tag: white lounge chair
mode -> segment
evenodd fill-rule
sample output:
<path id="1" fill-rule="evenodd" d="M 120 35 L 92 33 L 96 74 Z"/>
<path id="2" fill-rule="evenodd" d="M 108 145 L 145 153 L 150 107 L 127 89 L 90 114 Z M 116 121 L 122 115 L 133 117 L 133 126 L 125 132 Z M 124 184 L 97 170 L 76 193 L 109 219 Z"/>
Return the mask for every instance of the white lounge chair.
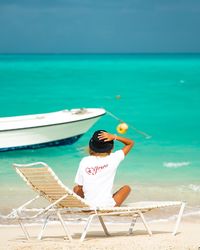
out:
<path id="1" fill-rule="evenodd" d="M 41 239 L 47 224 L 51 216 L 56 216 L 60 222 L 69 240 L 71 241 L 72 237 L 68 228 L 67 224 L 63 218 L 63 215 L 68 214 L 71 218 L 75 215 L 87 215 L 87 220 L 82 234 L 80 239 L 82 242 L 85 238 L 93 218 L 96 217 L 98 218 L 106 235 L 109 235 L 107 228 L 102 217 L 107 216 L 125 215 L 131 217 L 131 221 L 129 229 L 129 233 L 132 233 L 135 222 L 137 217 L 140 217 L 149 235 L 153 235 L 144 217 L 144 213 L 153 209 L 174 206 L 180 206 L 180 208 L 175 227 L 173 231 L 173 235 L 176 235 L 184 209 L 186 203 L 179 201 L 149 202 L 142 203 L 140 202 L 132 203 L 131 206 L 115 207 L 104 207 L 94 208 L 90 207 L 85 200 L 81 198 L 62 183 L 50 167 L 46 163 L 40 162 L 28 164 L 13 164 L 16 171 L 22 178 L 38 195 L 10 213 L 7 218 L 17 218 L 18 221 L 27 239 L 31 238 L 30 237 L 24 224 L 26 220 L 33 221 L 36 219 L 43 218 L 44 222 L 41 231 L 38 235 L 38 239 Z M 43 196 L 50 204 L 44 208 L 33 209 L 27 207 L 29 205 Z"/>

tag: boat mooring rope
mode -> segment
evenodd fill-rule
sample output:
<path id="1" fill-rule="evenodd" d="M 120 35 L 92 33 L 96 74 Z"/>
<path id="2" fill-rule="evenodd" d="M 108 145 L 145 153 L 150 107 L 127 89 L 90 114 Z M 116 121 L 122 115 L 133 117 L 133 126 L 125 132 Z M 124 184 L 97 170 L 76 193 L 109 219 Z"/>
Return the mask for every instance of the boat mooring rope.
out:
<path id="1" fill-rule="evenodd" d="M 130 128 L 139 134 L 140 134 L 144 137 L 146 138 L 144 139 L 151 139 L 149 138 L 153 137 L 148 134 L 140 130 L 139 130 L 133 126 L 132 125 L 128 125 Z M 107 114 L 109 115 L 122 124 L 126 124 L 126 123 L 115 115 L 109 111 L 106 110 Z"/>

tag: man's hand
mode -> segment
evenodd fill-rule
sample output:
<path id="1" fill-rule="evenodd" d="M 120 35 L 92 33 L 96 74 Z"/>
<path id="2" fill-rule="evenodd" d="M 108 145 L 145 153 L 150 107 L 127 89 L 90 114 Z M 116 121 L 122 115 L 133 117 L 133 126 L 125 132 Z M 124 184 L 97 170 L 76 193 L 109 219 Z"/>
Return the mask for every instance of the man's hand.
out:
<path id="1" fill-rule="evenodd" d="M 101 132 L 98 136 L 99 140 L 104 140 L 105 142 L 108 141 L 112 141 L 116 139 L 116 136 L 112 134 L 110 134 L 106 132 Z"/>

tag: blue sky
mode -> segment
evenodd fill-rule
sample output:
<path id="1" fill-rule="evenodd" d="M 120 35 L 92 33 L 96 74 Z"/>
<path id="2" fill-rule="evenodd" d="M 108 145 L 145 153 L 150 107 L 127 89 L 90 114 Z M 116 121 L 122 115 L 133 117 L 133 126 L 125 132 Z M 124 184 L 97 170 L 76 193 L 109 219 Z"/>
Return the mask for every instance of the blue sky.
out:
<path id="1" fill-rule="evenodd" d="M 0 0 L 0 53 L 134 53 L 187 52 L 200 52 L 200 0 Z"/>

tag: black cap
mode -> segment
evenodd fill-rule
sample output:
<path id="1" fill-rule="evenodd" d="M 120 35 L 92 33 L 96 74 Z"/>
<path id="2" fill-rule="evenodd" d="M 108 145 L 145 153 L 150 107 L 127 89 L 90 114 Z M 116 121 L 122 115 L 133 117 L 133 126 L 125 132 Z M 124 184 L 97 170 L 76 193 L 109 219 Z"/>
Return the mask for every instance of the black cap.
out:
<path id="1" fill-rule="evenodd" d="M 91 150 L 98 153 L 102 153 L 112 150 L 114 143 L 113 141 L 108 141 L 100 140 L 98 137 L 101 132 L 108 132 L 104 130 L 96 130 L 89 142 L 89 146 Z"/>

